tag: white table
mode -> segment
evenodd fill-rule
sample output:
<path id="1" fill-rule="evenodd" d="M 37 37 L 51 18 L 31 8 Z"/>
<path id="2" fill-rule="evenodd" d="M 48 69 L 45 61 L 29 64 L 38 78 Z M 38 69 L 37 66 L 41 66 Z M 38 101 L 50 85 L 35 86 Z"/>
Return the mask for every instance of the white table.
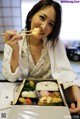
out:
<path id="1" fill-rule="evenodd" d="M 14 93 L 15 89 L 19 86 L 19 83 L 3 82 L 0 82 L 0 119 L 7 119 L 8 113 L 10 112 L 12 105 L 11 106 L 11 101 L 15 100 L 14 99 L 14 95 L 15 91 Z"/>

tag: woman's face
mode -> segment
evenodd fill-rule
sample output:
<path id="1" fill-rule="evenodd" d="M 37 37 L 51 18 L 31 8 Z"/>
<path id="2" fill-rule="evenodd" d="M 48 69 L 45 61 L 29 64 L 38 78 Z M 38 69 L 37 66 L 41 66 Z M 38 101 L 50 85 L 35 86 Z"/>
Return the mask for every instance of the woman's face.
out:
<path id="1" fill-rule="evenodd" d="M 54 8 L 51 6 L 49 6 L 39 11 L 32 17 L 31 22 L 31 29 L 38 28 L 40 29 L 40 32 L 38 38 L 40 39 L 47 36 L 52 32 L 55 22 L 56 14 Z"/>

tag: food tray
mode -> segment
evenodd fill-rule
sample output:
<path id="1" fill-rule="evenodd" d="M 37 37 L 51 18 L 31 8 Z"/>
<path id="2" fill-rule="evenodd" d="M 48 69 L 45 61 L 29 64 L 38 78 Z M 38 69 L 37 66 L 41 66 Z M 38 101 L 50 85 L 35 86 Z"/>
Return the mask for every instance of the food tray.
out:
<path id="1" fill-rule="evenodd" d="M 53 80 L 49 79 L 51 80 L 46 79 L 48 80 L 44 79 L 45 80 L 39 79 L 27 79 L 25 78 L 21 84 L 17 92 L 17 94 L 15 98 L 14 99 L 13 104 L 16 105 L 31 105 L 46 106 L 62 106 L 66 105 L 66 104 L 62 90 L 58 82 L 56 81 L 58 80 Z"/>

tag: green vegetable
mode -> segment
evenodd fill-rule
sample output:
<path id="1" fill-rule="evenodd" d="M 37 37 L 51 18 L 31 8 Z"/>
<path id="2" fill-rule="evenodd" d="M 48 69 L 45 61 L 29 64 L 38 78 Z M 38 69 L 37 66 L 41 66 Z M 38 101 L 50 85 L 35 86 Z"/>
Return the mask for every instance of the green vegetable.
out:
<path id="1" fill-rule="evenodd" d="M 29 83 L 30 83 L 30 87 L 34 87 L 34 82 L 30 80 Z"/>
<path id="2" fill-rule="evenodd" d="M 26 82 L 24 85 L 23 90 L 26 91 L 31 91 L 29 90 L 33 91 L 35 88 L 34 89 L 34 84 L 33 83 L 35 82 Z"/>

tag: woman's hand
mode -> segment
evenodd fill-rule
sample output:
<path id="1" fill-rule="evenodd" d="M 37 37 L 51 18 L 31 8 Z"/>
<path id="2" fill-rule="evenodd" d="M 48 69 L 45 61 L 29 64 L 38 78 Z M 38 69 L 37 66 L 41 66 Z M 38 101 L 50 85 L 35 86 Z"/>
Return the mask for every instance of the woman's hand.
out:
<path id="1" fill-rule="evenodd" d="M 19 50 L 19 47 L 18 40 L 21 40 L 22 38 L 22 36 L 15 30 L 10 30 L 6 31 L 3 37 L 6 44 L 7 44 L 12 47 L 13 50 Z"/>
<path id="2" fill-rule="evenodd" d="M 70 113 L 78 113 L 76 114 L 80 113 L 80 88 L 77 86 L 72 86 L 72 90 L 71 88 L 72 92 L 73 95 L 74 99 L 74 101 L 77 103 L 72 102 L 74 103 L 71 103 L 70 108 Z"/>
<path id="3" fill-rule="evenodd" d="M 72 103 L 71 103 L 70 107 L 69 111 L 70 109 L 70 113 L 75 113 L 80 114 L 80 101 L 79 99 L 76 103 L 78 104 Z"/>
<path id="4" fill-rule="evenodd" d="M 6 31 L 3 38 L 4 38 L 5 43 L 9 45 L 10 46 L 12 46 L 10 47 L 14 50 L 12 50 L 12 54 L 10 62 L 11 71 L 14 72 L 15 72 L 15 71 L 19 64 L 19 47 L 18 40 L 21 40 L 22 38 L 22 37 L 17 31 L 13 30 L 9 30 L 7 31 Z"/>

